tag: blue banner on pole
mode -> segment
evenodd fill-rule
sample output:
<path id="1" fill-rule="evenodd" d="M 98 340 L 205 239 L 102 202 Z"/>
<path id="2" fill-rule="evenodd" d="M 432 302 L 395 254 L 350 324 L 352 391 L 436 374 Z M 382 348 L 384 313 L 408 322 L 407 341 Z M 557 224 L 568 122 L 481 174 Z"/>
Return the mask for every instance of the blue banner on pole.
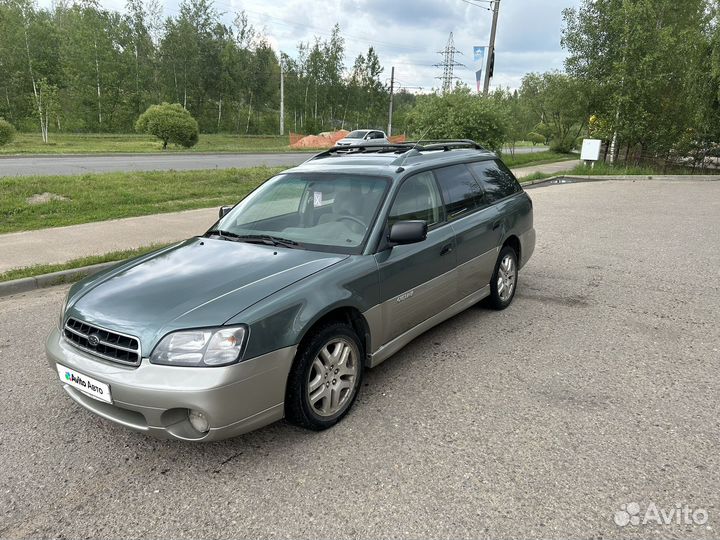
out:
<path id="1" fill-rule="evenodd" d="M 476 83 L 477 91 L 481 92 L 482 87 L 483 83 L 483 75 L 482 73 L 484 68 L 486 51 L 487 47 L 483 46 L 473 46 L 473 63 L 476 76 Z"/>

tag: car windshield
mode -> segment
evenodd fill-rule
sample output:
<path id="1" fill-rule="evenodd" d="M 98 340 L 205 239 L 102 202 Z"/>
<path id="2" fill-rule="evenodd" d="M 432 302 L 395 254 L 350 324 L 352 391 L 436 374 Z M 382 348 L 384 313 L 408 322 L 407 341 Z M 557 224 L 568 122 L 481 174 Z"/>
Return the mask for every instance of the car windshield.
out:
<path id="1" fill-rule="evenodd" d="M 366 134 L 367 136 L 368 131 L 366 130 L 357 130 L 349 133 L 345 138 L 350 139 L 361 139 L 365 137 Z"/>
<path id="2" fill-rule="evenodd" d="M 294 173 L 279 175 L 269 180 L 249 195 L 215 225 L 207 234 L 217 234 L 236 241 L 254 241 L 296 248 L 343 253 L 359 253 L 366 239 L 389 183 L 387 179 L 379 177 L 325 173 Z"/>

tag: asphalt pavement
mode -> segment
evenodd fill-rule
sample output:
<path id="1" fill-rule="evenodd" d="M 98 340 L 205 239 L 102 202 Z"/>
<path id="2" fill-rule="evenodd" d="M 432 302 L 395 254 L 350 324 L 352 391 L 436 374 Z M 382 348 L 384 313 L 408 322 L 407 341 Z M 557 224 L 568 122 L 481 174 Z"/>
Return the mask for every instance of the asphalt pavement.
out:
<path id="1" fill-rule="evenodd" d="M 5 156 L 0 157 L 0 176 L 55 175 L 66 175 L 126 171 L 195 170 L 219 168 L 241 168 L 257 166 L 295 166 L 305 161 L 316 152 L 280 152 L 276 153 L 241 154 L 223 153 L 210 154 L 200 153 L 136 154 L 81 155 Z M 548 147 L 518 147 L 515 152 L 519 154 L 543 151 Z"/>
<path id="2" fill-rule="evenodd" d="M 66 286 L 0 299 L 0 538 L 411 538 L 717 538 L 720 529 L 720 331 L 720 182 L 598 182 L 540 187 L 529 191 L 535 203 L 537 250 L 521 275 L 514 305 L 500 313 L 475 306 L 423 335 L 368 375 L 357 402 L 345 421 L 323 433 L 306 432 L 281 422 L 233 440 L 209 444 L 156 441 L 94 416 L 72 403 L 44 359 L 43 341 L 57 319 Z M 629 509 L 641 516 L 653 505 L 667 514 L 680 506 L 707 512 L 707 522 L 621 525 Z"/>

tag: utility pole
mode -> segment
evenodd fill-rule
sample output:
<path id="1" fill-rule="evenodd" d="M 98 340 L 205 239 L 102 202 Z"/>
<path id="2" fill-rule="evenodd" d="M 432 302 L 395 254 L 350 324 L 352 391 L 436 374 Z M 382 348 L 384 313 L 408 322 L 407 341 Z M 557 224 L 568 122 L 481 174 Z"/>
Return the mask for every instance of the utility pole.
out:
<path id="1" fill-rule="evenodd" d="M 495 51 L 495 44 L 497 25 L 498 21 L 500 0 L 493 0 L 493 15 L 488 53 L 487 66 L 485 70 L 484 83 L 484 94 L 488 95 L 491 74 L 491 70 L 493 67 Z"/>
<path id="2" fill-rule="evenodd" d="M 284 134 L 284 122 L 285 118 L 284 103 L 284 70 L 282 58 L 281 54 L 280 63 L 280 125 L 279 129 L 281 137 Z"/>
<path id="3" fill-rule="evenodd" d="M 387 131 L 387 135 L 389 138 L 392 134 L 392 126 L 393 104 L 394 78 L 394 66 L 392 66 L 391 71 L 390 85 L 389 98 L 390 96 L 389 105 L 388 126 Z"/>

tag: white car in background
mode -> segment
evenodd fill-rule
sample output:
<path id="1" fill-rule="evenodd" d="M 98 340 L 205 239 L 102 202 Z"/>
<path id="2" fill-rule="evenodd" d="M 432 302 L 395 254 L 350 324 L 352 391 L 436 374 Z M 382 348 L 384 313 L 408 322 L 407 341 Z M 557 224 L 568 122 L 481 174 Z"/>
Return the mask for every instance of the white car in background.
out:
<path id="1" fill-rule="evenodd" d="M 388 144 L 389 141 L 385 132 L 378 130 L 365 129 L 361 130 L 355 130 L 351 132 L 345 137 L 335 142 L 335 146 L 345 146 L 369 144 Z"/>

